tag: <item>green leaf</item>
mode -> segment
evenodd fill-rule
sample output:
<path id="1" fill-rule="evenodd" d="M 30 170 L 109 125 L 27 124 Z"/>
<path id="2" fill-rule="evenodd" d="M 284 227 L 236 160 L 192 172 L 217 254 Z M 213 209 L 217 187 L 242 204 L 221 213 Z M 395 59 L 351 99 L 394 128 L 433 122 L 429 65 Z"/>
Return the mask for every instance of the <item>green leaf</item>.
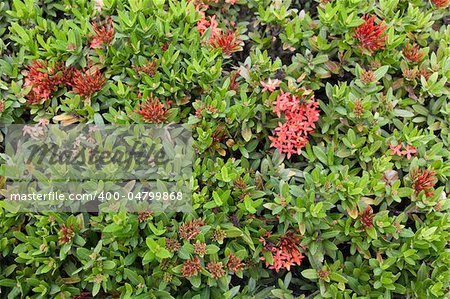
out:
<path id="1" fill-rule="evenodd" d="M 250 141 L 252 137 L 252 132 L 250 128 L 246 128 L 242 129 L 242 136 L 246 142 Z"/>
<path id="2" fill-rule="evenodd" d="M 422 231 L 421 236 L 426 239 L 427 239 L 432 236 L 437 229 L 437 227 L 432 227 L 427 229 L 426 229 Z"/>
<path id="3" fill-rule="evenodd" d="M 118 231 L 122 229 L 124 227 L 120 225 L 115 223 L 111 223 L 113 224 L 110 224 L 103 229 L 103 232 L 106 233 L 110 233 Z"/>
<path id="4" fill-rule="evenodd" d="M 239 228 L 233 227 L 233 228 L 225 230 L 225 231 L 227 238 L 231 238 L 240 237 L 244 234 L 243 233 Z"/>
<path id="5" fill-rule="evenodd" d="M 327 165 L 327 156 L 323 149 L 317 146 L 313 146 L 313 151 L 315 155 L 318 159 L 319 161 L 325 165 Z"/>
<path id="6" fill-rule="evenodd" d="M 383 66 L 377 69 L 374 73 L 377 81 L 381 79 L 387 72 L 389 69 L 389 65 L 384 65 L 386 66 Z"/>
<path id="7" fill-rule="evenodd" d="M 219 252 L 220 248 L 217 246 L 212 244 L 208 244 L 206 250 L 207 254 L 214 254 L 218 252 Z"/>
<path id="8" fill-rule="evenodd" d="M 195 288 L 199 288 L 201 284 L 201 277 L 198 275 L 194 277 L 192 277 L 188 279 Z"/>
<path id="9" fill-rule="evenodd" d="M 147 245 L 149 249 L 153 251 L 154 252 L 159 245 L 158 246 L 157 242 L 152 239 L 152 237 L 147 237 L 146 242 Z"/>
<path id="10" fill-rule="evenodd" d="M 16 286 L 17 284 L 18 283 L 14 280 L 10 279 L 1 279 L 0 282 L 0 286 L 2 286 L 12 288 Z"/>
<path id="11" fill-rule="evenodd" d="M 255 248 L 253 240 L 251 239 L 250 232 L 249 232 L 247 227 L 245 227 L 244 232 L 242 237 L 243 239 L 249 246 L 252 250 L 255 250 Z"/>
<path id="12" fill-rule="evenodd" d="M 369 228 L 367 228 L 365 229 L 367 234 L 373 239 L 376 240 L 377 238 L 377 234 L 376 230 L 373 226 Z"/>
<path id="13" fill-rule="evenodd" d="M 302 276 L 303 276 L 308 279 L 313 280 L 318 278 L 317 273 L 317 271 L 313 269 L 307 269 L 301 272 Z"/>
<path id="14" fill-rule="evenodd" d="M 116 267 L 116 263 L 113 261 L 104 261 L 103 264 L 103 269 L 110 270 L 114 269 Z"/>
<path id="15" fill-rule="evenodd" d="M 223 166 L 221 169 L 222 180 L 225 182 L 231 182 L 232 179 L 229 176 L 228 170 L 227 166 Z"/>
<path id="16" fill-rule="evenodd" d="M 140 284 L 139 276 L 138 275 L 135 271 L 125 268 L 124 271 L 125 276 L 129 279 L 132 284 L 136 285 Z"/>
<path id="17" fill-rule="evenodd" d="M 30 38 L 28 34 L 25 29 L 24 29 L 18 24 L 14 22 L 14 23 L 11 24 L 12 29 L 16 32 L 23 41 L 24 43 L 28 43 L 30 40 Z"/>
<path id="18" fill-rule="evenodd" d="M 330 279 L 337 282 L 342 283 L 346 283 L 348 281 L 345 277 L 338 273 L 334 272 L 333 271 L 330 275 Z"/>
<path id="19" fill-rule="evenodd" d="M 394 108 L 393 113 L 396 116 L 403 117 L 407 118 L 414 117 L 414 113 L 408 110 L 399 109 L 395 109 Z"/>
<path id="20" fill-rule="evenodd" d="M 99 293 L 101 285 L 99 283 L 95 283 L 92 290 L 92 294 L 94 297 Z"/>

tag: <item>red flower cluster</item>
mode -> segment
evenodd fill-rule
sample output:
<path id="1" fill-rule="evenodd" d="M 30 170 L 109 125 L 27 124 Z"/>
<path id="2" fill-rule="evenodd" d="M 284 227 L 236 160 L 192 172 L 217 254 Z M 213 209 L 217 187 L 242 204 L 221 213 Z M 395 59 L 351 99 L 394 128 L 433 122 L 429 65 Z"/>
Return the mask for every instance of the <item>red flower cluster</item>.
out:
<path id="1" fill-rule="evenodd" d="M 67 226 L 64 224 L 62 224 L 60 230 L 60 235 L 58 240 L 59 244 L 63 245 L 68 243 L 72 241 L 72 240 L 75 235 L 74 230 L 72 225 L 68 226 Z"/>
<path id="2" fill-rule="evenodd" d="M 229 89 L 232 90 L 236 91 L 238 90 L 240 85 L 238 81 L 237 80 L 240 74 L 240 71 L 233 71 L 230 76 L 230 82 Z"/>
<path id="3" fill-rule="evenodd" d="M 106 19 L 104 24 L 103 26 L 100 22 L 98 23 L 92 23 L 92 25 L 95 33 L 96 34 L 91 36 L 92 38 L 90 46 L 90 48 L 97 48 L 101 47 L 103 43 L 107 44 L 111 43 L 114 37 L 115 32 L 114 30 L 114 26 L 112 18 L 107 18 L 109 19 Z"/>
<path id="4" fill-rule="evenodd" d="M 201 118 L 202 116 L 202 112 L 204 111 L 208 112 L 212 114 L 219 112 L 219 110 L 212 105 L 207 105 L 205 108 L 204 103 L 202 103 L 203 105 L 195 110 L 195 115 L 197 118 Z"/>
<path id="5" fill-rule="evenodd" d="M 166 249 L 167 249 L 171 252 L 176 252 L 181 248 L 181 244 L 175 239 L 166 239 Z"/>
<path id="6" fill-rule="evenodd" d="M 432 3 L 438 7 L 443 8 L 449 5 L 450 1 L 450 0 L 431 0 Z"/>
<path id="7" fill-rule="evenodd" d="M 72 67 L 67 68 L 64 63 L 57 62 L 53 67 L 49 66 L 47 61 L 33 61 L 31 65 L 27 67 L 27 73 L 25 77 L 25 81 L 24 86 L 31 86 L 32 88 L 27 97 L 29 104 L 37 104 L 43 101 L 50 99 L 54 91 L 59 87 L 72 87 L 72 91 L 86 98 L 90 98 L 94 92 L 98 91 L 102 88 L 106 81 L 106 80 L 98 69 L 78 70 Z"/>
<path id="8" fill-rule="evenodd" d="M 204 18 L 205 16 L 205 11 L 207 11 L 212 3 L 217 4 L 219 3 L 219 0 L 189 0 L 189 2 L 192 2 L 197 12 Z M 239 1 L 240 0 L 225 0 L 226 3 L 233 5 Z"/>
<path id="9" fill-rule="evenodd" d="M 416 154 L 417 152 L 416 147 L 408 145 L 407 144 L 404 150 L 401 150 L 402 146 L 401 142 L 400 144 L 396 145 L 390 145 L 391 153 L 391 155 L 406 156 L 408 160 L 412 158 L 412 156 Z"/>
<path id="10" fill-rule="evenodd" d="M 273 92 L 281 83 L 281 81 L 277 79 L 272 80 L 269 78 L 267 82 L 267 83 L 263 81 L 260 81 L 260 83 L 263 87 L 262 92 L 268 91 Z"/>
<path id="11" fill-rule="evenodd" d="M 35 60 L 31 65 L 27 67 L 27 73 L 25 77 L 25 81 L 24 86 L 31 86 L 32 88 L 27 97 L 29 104 L 36 104 L 49 99 L 57 87 L 67 85 L 70 83 L 73 75 L 73 69 L 65 67 L 64 63 L 57 63 L 52 68 L 47 61 L 39 61 Z"/>
<path id="12" fill-rule="evenodd" d="M 154 99 L 152 94 L 145 104 L 139 104 L 139 109 L 136 109 L 135 112 L 143 116 L 144 121 L 148 123 L 162 123 L 166 120 L 168 108 L 170 108 L 170 103 L 167 104 L 167 108 L 156 96 Z"/>
<path id="13" fill-rule="evenodd" d="M 245 265 L 239 258 L 231 254 L 229 257 L 227 264 L 227 268 L 231 271 L 236 273 L 244 269 Z"/>
<path id="14" fill-rule="evenodd" d="M 284 93 L 282 90 L 281 93 L 277 98 L 274 110 L 273 110 L 280 118 L 283 112 L 286 119 L 285 123 L 280 122 L 278 127 L 275 130 L 275 137 L 268 137 L 272 141 L 271 146 L 277 148 L 280 153 L 287 153 L 288 159 L 293 154 L 300 154 L 302 149 L 308 142 L 308 136 L 315 128 L 315 124 L 319 119 L 319 113 L 318 104 L 312 95 L 308 101 L 302 100 L 299 95 L 294 95 L 288 92 Z M 304 95 L 311 94 L 310 90 L 304 90 Z"/>
<path id="15" fill-rule="evenodd" d="M 92 297 L 92 293 L 88 291 L 83 291 L 85 292 L 82 292 L 78 295 L 74 296 L 73 299 L 83 299 L 87 298 Z"/>
<path id="16" fill-rule="evenodd" d="M 187 260 L 183 265 L 181 271 L 183 277 L 187 278 L 195 276 L 197 276 L 201 268 L 201 262 L 199 258 L 197 257 L 194 258 L 189 260 Z"/>
<path id="17" fill-rule="evenodd" d="M 141 67 L 137 66 L 133 68 L 137 72 L 142 72 L 152 77 L 154 77 L 157 71 L 157 61 L 155 60 L 151 60 L 153 61 L 150 61 L 145 65 Z"/>
<path id="18" fill-rule="evenodd" d="M 223 52 L 227 55 L 231 55 L 234 52 L 239 51 L 241 47 L 240 46 L 241 42 L 236 36 L 236 32 L 233 32 L 229 30 L 226 33 L 222 31 L 218 34 L 211 37 L 209 41 L 210 45 L 214 48 L 221 48 Z"/>
<path id="19" fill-rule="evenodd" d="M 209 262 L 206 267 L 209 272 L 210 272 L 213 279 L 219 279 L 225 275 L 226 273 L 224 269 L 223 270 L 223 266 L 222 262 Z"/>
<path id="20" fill-rule="evenodd" d="M 93 68 L 95 69 L 75 70 L 72 81 L 70 84 L 72 87 L 74 92 L 85 98 L 89 99 L 94 93 L 102 89 L 102 88 L 106 82 L 106 80 L 98 68 Z"/>
<path id="21" fill-rule="evenodd" d="M 259 239 L 262 241 L 264 248 L 270 248 L 273 258 L 273 265 L 266 261 L 264 257 L 261 257 L 261 260 L 265 261 L 266 267 L 269 269 L 274 269 L 277 273 L 281 269 L 286 269 L 290 271 L 291 266 L 300 265 L 302 260 L 304 256 L 300 251 L 298 247 L 299 245 L 299 238 L 294 232 L 289 232 L 281 237 L 277 246 L 267 246 L 270 241 L 263 238 Z"/>
<path id="22" fill-rule="evenodd" d="M 383 26 L 382 24 L 375 24 L 376 16 L 370 16 L 366 15 L 362 17 L 365 21 L 363 24 L 356 28 L 355 36 L 360 42 L 363 47 L 369 50 L 379 50 L 384 48 L 387 37 L 385 33 L 387 26 Z"/>
<path id="23" fill-rule="evenodd" d="M 190 241 L 188 240 L 195 239 L 201 232 L 201 227 L 205 225 L 204 221 L 201 219 L 194 219 L 194 220 L 184 223 L 179 227 L 178 231 L 180 235 L 181 238 Z"/>
<path id="24" fill-rule="evenodd" d="M 405 57 L 410 61 L 414 63 L 417 63 L 423 60 L 425 54 L 421 52 L 419 47 L 417 44 L 413 44 L 407 43 L 403 49 L 402 52 Z"/>
<path id="25" fill-rule="evenodd" d="M 373 225 L 373 219 L 375 215 L 373 215 L 373 209 L 369 206 L 368 205 L 360 216 L 360 220 L 362 224 L 365 228 L 371 228 Z"/>
<path id="26" fill-rule="evenodd" d="M 221 48 L 224 54 L 230 55 L 234 52 L 239 51 L 241 42 L 237 37 L 235 32 L 228 30 L 224 32 L 218 27 L 218 23 L 214 16 L 207 19 L 203 13 L 203 17 L 197 22 L 197 29 L 203 37 L 205 33 L 210 28 L 209 43 L 212 48 Z"/>
<path id="27" fill-rule="evenodd" d="M 206 17 L 201 18 L 197 23 L 197 29 L 200 33 L 203 36 L 208 29 L 211 29 L 210 37 L 214 36 L 219 34 L 221 30 L 222 29 L 218 28 L 218 23 L 215 18 L 217 17 L 215 16 L 211 16 L 213 17 L 209 17 L 209 22 L 206 18 Z"/>
<path id="28" fill-rule="evenodd" d="M 434 196 L 434 192 L 433 188 L 437 182 L 437 178 L 435 177 L 436 173 L 434 171 L 430 171 L 427 169 L 423 171 L 419 169 L 413 172 L 412 171 L 411 177 L 413 182 L 412 186 L 415 191 L 415 194 L 418 195 L 421 191 L 425 191 L 425 193 L 426 197 L 430 197 Z"/>

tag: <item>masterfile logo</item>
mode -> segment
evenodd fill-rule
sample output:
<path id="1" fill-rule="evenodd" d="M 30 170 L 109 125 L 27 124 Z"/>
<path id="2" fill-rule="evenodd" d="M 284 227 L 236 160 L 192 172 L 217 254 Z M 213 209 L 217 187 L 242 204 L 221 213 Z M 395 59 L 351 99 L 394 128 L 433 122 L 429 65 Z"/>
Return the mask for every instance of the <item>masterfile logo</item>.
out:
<path id="1" fill-rule="evenodd" d="M 17 211 L 78 211 L 119 210 L 124 209 L 133 211 L 142 209 L 183 211 L 190 208 L 191 181 L 193 152 L 191 131 L 183 125 L 89 125 L 83 124 L 67 126 L 37 124 L 39 125 L 11 125 L 6 128 L 5 149 L 5 176 L 7 180 L 5 198 L 9 209 Z"/>

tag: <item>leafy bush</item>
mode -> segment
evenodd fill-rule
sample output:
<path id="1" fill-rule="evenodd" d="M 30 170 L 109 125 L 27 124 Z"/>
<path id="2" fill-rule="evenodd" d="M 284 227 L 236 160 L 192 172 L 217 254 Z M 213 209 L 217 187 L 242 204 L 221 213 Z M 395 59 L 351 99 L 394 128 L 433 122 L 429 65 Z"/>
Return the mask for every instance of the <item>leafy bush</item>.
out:
<path id="1" fill-rule="evenodd" d="M 0 298 L 87 298 L 92 296 L 118 298 L 449 298 L 450 288 L 450 150 L 450 34 L 448 0 L 313 1 L 223 0 L 94 0 L 13 0 L 0 2 L 0 119 L 3 124 L 38 123 L 188 123 L 193 127 L 197 157 L 194 165 L 193 214 L 155 213 L 150 211 L 89 214 L 41 213 L 10 213 L 0 201 Z"/>

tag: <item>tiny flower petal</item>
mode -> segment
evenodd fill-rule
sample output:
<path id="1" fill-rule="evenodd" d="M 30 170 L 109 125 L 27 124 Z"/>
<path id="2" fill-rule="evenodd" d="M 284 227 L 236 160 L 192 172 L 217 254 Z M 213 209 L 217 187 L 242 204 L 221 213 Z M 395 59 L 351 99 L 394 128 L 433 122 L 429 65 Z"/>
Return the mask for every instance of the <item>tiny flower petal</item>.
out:
<path id="1" fill-rule="evenodd" d="M 281 81 L 277 79 L 271 80 L 272 79 L 268 79 L 267 83 L 266 83 L 262 81 L 260 82 L 263 87 L 262 93 L 263 92 L 268 91 L 272 92 L 280 85 Z"/>
<path id="2" fill-rule="evenodd" d="M 232 53 L 240 50 L 241 48 L 241 42 L 236 35 L 236 33 L 231 31 L 227 31 L 226 33 L 224 32 L 220 32 L 219 34 L 211 36 L 209 42 L 212 48 L 218 48 L 222 49 L 223 53 L 227 55 L 231 55 Z"/>
<path id="3" fill-rule="evenodd" d="M 115 33 L 114 28 L 114 24 L 112 18 L 108 18 L 103 25 L 100 23 L 92 23 L 92 26 L 95 33 L 92 37 L 90 45 L 90 48 L 98 48 L 105 44 L 110 45 L 114 37 Z"/>

